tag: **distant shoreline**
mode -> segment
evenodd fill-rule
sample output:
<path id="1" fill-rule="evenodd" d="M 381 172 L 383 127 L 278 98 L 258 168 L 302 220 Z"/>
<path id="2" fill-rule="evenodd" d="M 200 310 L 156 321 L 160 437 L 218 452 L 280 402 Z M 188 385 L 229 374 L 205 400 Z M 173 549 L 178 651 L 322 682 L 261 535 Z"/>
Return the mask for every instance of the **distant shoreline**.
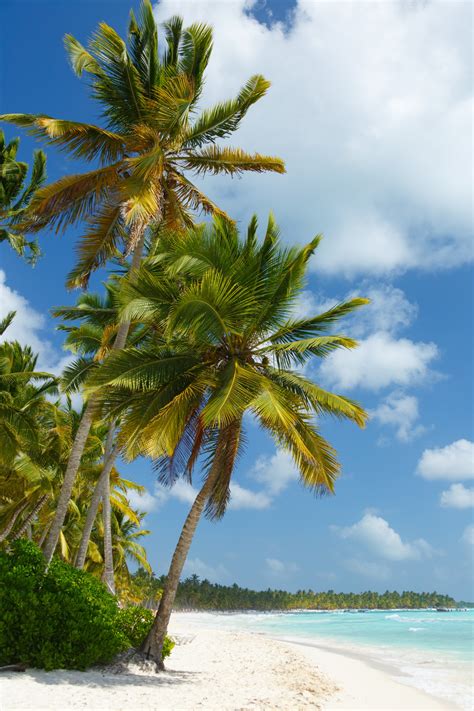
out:
<path id="1" fill-rule="evenodd" d="M 212 608 L 176 608 L 173 612 L 181 614 L 205 613 L 216 614 L 276 614 L 285 614 L 311 612 L 324 613 L 345 612 L 349 613 L 354 612 L 386 612 L 390 613 L 417 611 L 430 611 L 437 612 L 439 609 L 432 607 L 414 607 L 392 608 L 381 608 L 375 607 L 373 608 L 302 608 L 286 609 L 276 608 L 272 609 L 246 608 L 234 608 L 230 609 Z M 448 610 L 453 612 L 460 611 L 474 611 L 474 607 L 455 607 Z"/>

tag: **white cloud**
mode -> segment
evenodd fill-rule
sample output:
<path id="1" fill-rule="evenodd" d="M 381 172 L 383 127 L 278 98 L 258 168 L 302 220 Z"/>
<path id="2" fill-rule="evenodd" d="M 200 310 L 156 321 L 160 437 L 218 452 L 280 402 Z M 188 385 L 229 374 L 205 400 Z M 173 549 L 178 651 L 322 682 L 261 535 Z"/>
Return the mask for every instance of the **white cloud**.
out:
<path id="1" fill-rule="evenodd" d="M 259 457 L 250 473 L 250 477 L 262 485 L 262 489 L 255 491 L 245 487 L 233 480 L 230 485 L 230 498 L 228 509 L 233 510 L 253 509 L 260 510 L 270 507 L 274 499 L 278 495 L 293 481 L 297 479 L 297 472 L 290 455 L 279 449 L 274 455 Z M 131 500 L 138 509 L 148 512 L 155 510 L 171 499 L 176 499 L 189 506 L 193 503 L 198 493 L 198 488 L 183 479 L 177 479 L 172 487 L 166 487 L 156 482 L 153 494 L 147 491 L 142 495 L 132 493 Z"/>
<path id="2" fill-rule="evenodd" d="M 385 425 L 390 425 L 396 428 L 396 435 L 399 440 L 403 442 L 407 442 L 412 440 L 423 433 L 425 429 L 422 425 L 416 424 L 419 417 L 418 400 L 415 396 L 407 395 L 402 392 L 392 392 L 380 403 L 376 409 L 370 412 L 370 417 Z"/>
<path id="3" fill-rule="evenodd" d="M 266 558 L 265 563 L 268 571 L 275 575 L 285 575 L 289 573 L 297 572 L 299 568 L 296 563 L 292 562 L 282 562 L 281 560 L 274 558 Z"/>
<path id="4" fill-rule="evenodd" d="M 389 524 L 385 519 L 372 513 L 365 513 L 361 520 L 352 526 L 344 527 L 332 526 L 331 528 L 343 539 L 352 540 L 363 545 L 369 550 L 383 559 L 395 561 L 419 559 L 425 557 L 431 557 L 434 551 L 424 539 L 418 539 L 412 542 L 404 542 L 399 534 Z"/>
<path id="5" fill-rule="evenodd" d="M 438 354 L 437 346 L 433 343 L 415 342 L 406 338 L 397 339 L 387 332 L 376 332 L 359 342 L 359 346 L 354 350 L 340 350 L 333 353 L 320 365 L 322 378 L 332 386 L 348 390 L 357 387 L 362 387 L 376 391 L 382 388 L 395 385 L 402 386 L 418 385 L 432 375 L 429 366 Z"/>
<path id="6" fill-rule="evenodd" d="M 191 504 L 193 503 L 199 491 L 193 487 L 190 483 L 183 479 L 178 479 L 172 487 L 166 490 L 171 497 L 175 498 L 184 503 Z"/>
<path id="7" fill-rule="evenodd" d="M 252 491 L 243 487 L 236 482 L 230 484 L 230 499 L 228 508 L 232 510 L 244 509 L 264 509 L 269 507 L 271 503 L 271 498 L 264 492 L 258 492 Z"/>
<path id="8" fill-rule="evenodd" d="M 281 560 L 273 558 L 267 558 L 265 561 L 267 567 L 271 572 L 276 573 L 281 573 L 285 570 L 285 566 Z"/>
<path id="9" fill-rule="evenodd" d="M 221 564 L 214 566 L 208 564 L 197 557 L 193 559 L 187 559 L 183 569 L 183 576 L 190 576 L 194 574 L 199 576 L 202 579 L 206 579 L 212 582 L 225 582 L 229 576 L 228 570 Z"/>
<path id="10" fill-rule="evenodd" d="M 332 307 L 337 303 L 335 299 L 318 298 L 310 289 L 306 289 L 301 291 L 296 301 L 293 306 L 292 313 L 292 318 L 302 319 L 311 317 L 324 312 Z"/>
<path id="11" fill-rule="evenodd" d="M 345 561 L 344 566 L 350 571 L 363 576 L 380 580 L 387 580 L 390 576 L 391 572 L 388 566 L 382 563 L 379 563 L 364 561 L 357 559 L 350 559 Z"/>
<path id="12" fill-rule="evenodd" d="M 461 541 L 469 545 L 470 545 L 474 546 L 474 524 L 469 524 L 464 530 L 463 534 L 461 538 Z"/>
<path id="13" fill-rule="evenodd" d="M 0 337 L 0 342 L 16 340 L 23 345 L 29 345 L 38 356 L 37 369 L 55 374 L 59 374 L 66 365 L 73 359 L 73 355 L 66 355 L 57 350 L 45 334 L 47 323 L 45 316 L 34 309 L 25 297 L 7 285 L 6 273 L 0 269 L 0 319 L 4 318 L 9 312 L 16 311 L 16 315 L 12 323 Z"/>
<path id="14" fill-rule="evenodd" d="M 269 94 L 250 111 L 233 143 L 250 150 L 283 155 L 287 164 L 286 176 L 247 176 L 235 187 L 227 181 L 205 181 L 208 192 L 236 218 L 246 218 L 258 206 L 263 216 L 273 206 L 289 240 L 307 240 L 317 229 L 326 235 L 314 265 L 328 272 L 360 272 L 376 274 L 418 266 L 422 268 L 448 267 L 471 259 L 471 159 L 469 149 L 471 118 L 471 12 L 470 3 L 343 2 L 297 1 L 291 27 L 262 25 L 249 14 L 249 0 L 206 3 L 204 13 L 202 4 L 183 0 L 161 0 L 155 14 L 161 21 L 178 12 L 184 15 L 186 22 L 206 20 L 214 25 L 214 48 L 202 105 L 232 96 L 250 75 L 260 71 L 273 82 Z"/>
<path id="15" fill-rule="evenodd" d="M 402 290 L 389 284 L 371 284 L 367 282 L 363 282 L 362 286 L 356 291 L 350 293 L 346 298 L 348 299 L 360 296 L 370 299 L 370 303 L 357 311 L 355 315 L 350 319 L 350 333 L 356 337 L 362 337 L 378 331 L 387 332 L 393 334 L 397 332 L 402 328 L 408 327 L 416 318 L 418 313 L 418 306 L 410 302 Z"/>
<path id="16" fill-rule="evenodd" d="M 282 492 L 290 483 L 298 479 L 298 473 L 294 463 L 290 454 L 282 450 L 277 450 L 275 454 L 269 457 L 265 456 L 258 458 L 252 472 L 252 477 L 262 484 L 269 495 L 275 496 Z"/>
<path id="17" fill-rule="evenodd" d="M 417 473 L 426 479 L 433 480 L 453 480 L 470 479 L 474 478 L 474 443 L 465 439 L 460 439 L 445 447 L 429 449 L 424 450 L 417 466 Z"/>
<path id="18" fill-rule="evenodd" d="M 440 500 L 441 506 L 445 507 L 462 509 L 474 507 L 474 488 L 468 488 L 461 484 L 452 484 L 448 490 L 442 492 Z"/>
<path id="19" fill-rule="evenodd" d="M 132 508 L 144 513 L 149 513 L 155 511 L 160 506 L 164 499 L 156 493 L 153 496 L 147 489 L 142 493 L 132 490 L 127 491 L 127 497 Z"/>

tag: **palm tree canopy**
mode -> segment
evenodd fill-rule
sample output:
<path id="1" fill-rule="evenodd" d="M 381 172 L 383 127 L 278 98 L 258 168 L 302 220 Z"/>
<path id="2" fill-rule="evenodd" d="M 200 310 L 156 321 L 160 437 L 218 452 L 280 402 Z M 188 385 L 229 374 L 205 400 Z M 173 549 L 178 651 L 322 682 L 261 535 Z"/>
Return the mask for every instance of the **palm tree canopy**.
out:
<path id="1" fill-rule="evenodd" d="M 229 496 L 229 484 L 235 459 L 242 444 L 242 418 L 250 411 L 278 445 L 291 453 L 304 484 L 319 493 L 332 492 L 339 468 L 334 450 L 319 432 L 319 419 L 324 415 L 348 419 L 363 427 L 367 416 L 361 406 L 346 397 L 329 392 L 304 374 L 303 367 L 313 358 L 324 358 L 339 348 L 354 348 L 357 342 L 347 336 L 331 333 L 334 324 L 368 301 L 357 297 L 307 319 L 294 316 L 295 306 L 304 284 L 308 262 L 321 238 L 317 237 L 304 247 L 282 246 L 276 225 L 270 216 L 264 240 L 257 240 L 257 221 L 253 217 L 245 238 L 241 238 L 235 226 L 218 217 L 210 225 L 189 229 L 185 235 L 163 234 L 153 256 L 146 261 L 134 282 L 125 279 L 121 288 L 122 317 L 151 325 L 151 337 L 137 346 L 113 353 L 91 377 L 88 386 L 100 396 L 105 407 L 123 419 L 119 439 L 129 458 L 144 454 L 156 460 L 162 481 L 172 484 L 177 476 L 190 476 L 200 453 L 207 455 L 206 472 L 218 456 L 222 461 L 222 474 L 206 508 L 209 516 L 222 516 Z"/>
<path id="2" fill-rule="evenodd" d="M 270 83 L 260 75 L 251 76 L 235 98 L 197 114 L 197 108 L 212 47 L 212 29 L 206 24 L 194 24 L 185 29 L 180 17 L 172 17 L 164 26 L 166 47 L 160 52 L 158 46 L 158 34 L 150 0 L 143 0 L 138 19 L 132 13 L 126 42 L 107 24 L 101 23 L 86 48 L 70 35 L 66 35 L 65 44 L 74 70 L 79 76 L 86 72 L 89 78 L 92 96 L 102 107 L 103 127 L 41 115 L 7 114 L 0 117 L 78 158 L 98 162 L 99 166 L 86 173 L 66 176 L 38 191 L 32 202 L 27 229 L 34 232 L 48 226 L 60 229 L 85 219 L 87 228 L 78 250 L 79 259 L 68 280 L 69 286 L 85 286 L 91 273 L 113 256 L 133 251 L 140 228 L 154 222 L 175 228 L 192 225 L 195 210 L 213 214 L 224 214 L 187 176 L 186 172 L 236 175 L 246 171 L 283 173 L 285 164 L 278 158 L 252 154 L 218 144 L 237 129 L 249 108 L 266 93 Z"/>
<path id="3" fill-rule="evenodd" d="M 18 225 L 25 214 L 35 191 L 39 188 L 46 178 L 46 157 L 42 151 L 35 151 L 33 160 L 33 164 L 29 184 L 25 185 L 29 165 L 16 159 L 19 143 L 19 138 L 13 139 L 10 143 L 6 144 L 4 133 L 0 129 L 0 242 L 6 241 L 21 256 L 27 257 L 25 258 L 33 264 L 39 255 L 39 248 L 37 242 L 27 240 Z"/>

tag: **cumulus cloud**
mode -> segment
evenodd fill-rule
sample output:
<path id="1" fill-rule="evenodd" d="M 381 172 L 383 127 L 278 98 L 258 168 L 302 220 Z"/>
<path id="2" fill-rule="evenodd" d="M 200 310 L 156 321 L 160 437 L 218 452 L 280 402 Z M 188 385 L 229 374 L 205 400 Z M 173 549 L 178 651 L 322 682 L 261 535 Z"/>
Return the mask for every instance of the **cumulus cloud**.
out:
<path id="1" fill-rule="evenodd" d="M 292 318 L 302 319 L 312 317 L 329 309 L 337 303 L 335 299 L 319 298 L 310 289 L 304 289 L 299 295 L 293 306 Z"/>
<path id="2" fill-rule="evenodd" d="M 463 535 L 462 533 L 461 541 L 469 545 L 470 545 L 474 546 L 474 524 L 469 524 L 464 530 Z"/>
<path id="3" fill-rule="evenodd" d="M 404 542 L 399 533 L 394 530 L 385 519 L 372 513 L 366 513 L 361 520 L 351 526 L 345 527 L 331 526 L 332 530 L 342 539 L 351 540 L 363 545 L 370 551 L 381 558 L 394 561 L 413 560 L 431 557 L 434 553 L 432 547 L 423 539 L 418 539 L 412 542 Z"/>
<path id="4" fill-rule="evenodd" d="M 172 487 L 166 487 L 156 482 L 152 492 L 145 488 L 145 491 L 141 493 L 134 491 L 129 491 L 127 495 L 132 507 L 144 513 L 151 513 L 157 510 L 170 500 L 174 499 L 179 501 L 188 505 L 192 504 L 198 492 L 191 484 L 184 480 L 178 479 Z"/>
<path id="5" fill-rule="evenodd" d="M 438 355 L 438 347 L 433 343 L 416 342 L 408 338 L 400 337 L 398 332 L 412 324 L 418 313 L 417 305 L 409 301 L 402 290 L 389 284 L 364 282 L 358 290 L 346 294 L 339 300 L 347 300 L 359 295 L 370 298 L 370 303 L 342 322 L 338 330 L 358 339 L 358 347 L 354 350 L 341 350 L 333 353 L 319 365 L 319 377 L 329 385 L 346 390 L 360 387 L 375 391 L 394 386 L 405 388 L 421 384 L 425 381 L 440 378 L 439 374 L 432 370 L 431 365 Z M 415 421 L 419 420 L 418 398 L 396 389 L 369 414 L 382 424 L 394 426 L 399 441 L 407 441 L 421 434 L 426 429 Z M 316 297 L 309 292 L 303 303 L 316 304 Z M 325 309 L 337 302 L 319 298 L 319 302 L 324 303 Z"/>
<path id="6" fill-rule="evenodd" d="M 297 572 L 299 568 L 296 563 L 292 562 L 282 562 L 281 560 L 274 558 L 265 558 L 265 564 L 268 571 L 275 575 L 284 575 L 290 573 Z"/>
<path id="7" fill-rule="evenodd" d="M 269 457 L 267 456 L 260 457 L 256 462 L 252 472 L 252 476 L 263 485 L 270 496 L 275 496 L 282 492 L 291 482 L 298 480 L 298 473 L 293 461 L 291 455 L 283 450 L 277 450 L 275 454 Z"/>
<path id="8" fill-rule="evenodd" d="M 271 498 L 267 493 L 260 491 L 261 492 L 256 492 L 243 487 L 236 482 L 230 484 L 230 499 L 228 508 L 232 510 L 246 509 L 264 509 L 269 507 L 271 503 Z"/>
<path id="9" fill-rule="evenodd" d="M 200 578 L 208 580 L 215 583 L 221 582 L 225 582 L 228 580 L 229 574 L 228 570 L 221 563 L 216 566 L 210 565 L 201 560 L 201 559 L 197 557 L 193 559 L 187 559 L 183 569 L 184 576 L 198 575 Z"/>
<path id="10" fill-rule="evenodd" d="M 183 479 L 178 479 L 171 488 L 167 488 L 161 487 L 161 491 L 158 485 L 155 489 L 161 493 L 168 493 L 171 497 L 175 498 L 184 503 L 189 504 L 193 503 L 199 491 L 193 487 L 190 483 Z"/>
<path id="11" fill-rule="evenodd" d="M 156 510 L 160 506 L 164 499 L 165 498 L 159 496 L 158 492 L 155 492 L 155 495 L 151 494 L 146 488 L 145 491 L 141 493 L 133 490 L 127 491 L 127 497 L 132 508 L 139 511 L 147 514 Z"/>
<path id="12" fill-rule="evenodd" d="M 350 319 L 350 330 L 352 335 L 358 338 L 376 332 L 387 332 L 393 334 L 411 325 L 418 315 L 418 306 L 408 300 L 404 292 L 400 289 L 390 284 L 379 283 L 375 284 L 365 281 L 359 289 L 348 294 L 347 299 L 362 296 L 369 299 L 370 303 L 357 311 L 355 316 Z"/>
<path id="13" fill-rule="evenodd" d="M 323 378 L 332 386 L 347 390 L 360 387 L 376 391 L 393 385 L 408 386 L 420 384 L 432 375 L 429 366 L 438 354 L 437 346 L 433 343 L 415 342 L 406 338 L 394 338 L 389 332 L 375 332 L 359 342 L 359 346 L 354 350 L 342 350 L 334 352 L 321 364 L 320 371 Z"/>
<path id="14" fill-rule="evenodd" d="M 470 479 L 474 478 L 474 443 L 465 439 L 461 439 L 443 447 L 424 450 L 417 466 L 417 473 L 427 480 L 455 480 Z"/>
<path id="15" fill-rule="evenodd" d="M 474 507 L 474 488 L 468 488 L 461 484 L 454 484 L 450 486 L 448 490 L 442 492 L 440 500 L 441 506 L 445 507 L 462 509 Z"/>
<path id="16" fill-rule="evenodd" d="M 233 142 L 249 150 L 282 155 L 287 162 L 287 175 L 247 176 L 236 186 L 224 181 L 206 180 L 206 190 L 236 218 L 245 219 L 258 207 L 263 216 L 273 207 L 288 239 L 301 242 L 320 230 L 327 236 L 314 261 L 317 267 L 331 273 L 380 273 L 411 268 L 448 267 L 471 259 L 471 161 L 469 151 L 471 116 L 470 45 L 471 8 L 468 3 L 440 3 L 380 2 L 334 3 L 298 0 L 289 27 L 259 23 L 252 15 L 249 0 L 207 3 L 204 17 L 202 4 L 183 0 L 161 0 L 155 12 L 160 21 L 180 12 L 187 22 L 206 20 L 214 25 L 215 45 L 202 104 L 213 102 L 234 94 L 249 76 L 260 71 L 273 82 L 269 94 L 250 111 Z"/>
<path id="17" fill-rule="evenodd" d="M 0 337 L 0 341 L 11 340 L 16 340 L 23 345 L 29 345 L 38 356 L 37 369 L 55 374 L 59 374 L 67 364 L 71 361 L 73 357 L 60 352 L 47 337 L 47 321 L 44 315 L 35 310 L 24 296 L 8 286 L 5 272 L 0 269 L 0 319 L 4 318 L 9 312 L 15 311 L 16 315 L 12 323 Z"/>
<path id="18" fill-rule="evenodd" d="M 425 429 L 422 425 L 416 424 L 419 417 L 418 399 L 414 396 L 405 394 L 402 392 L 392 392 L 373 410 L 369 413 L 371 418 L 380 422 L 381 424 L 395 427 L 397 438 L 404 443 L 412 440 L 423 433 Z"/>
<path id="19" fill-rule="evenodd" d="M 260 510 L 268 508 L 276 497 L 293 481 L 297 479 L 297 472 L 290 455 L 278 449 L 274 455 L 259 457 L 250 473 L 251 478 L 258 482 L 262 487 L 258 490 L 252 490 L 235 481 L 230 483 L 230 497 L 228 509 L 233 510 L 253 509 Z M 175 499 L 189 505 L 193 503 L 198 492 L 197 488 L 183 479 L 178 479 L 172 487 L 165 487 L 159 483 L 155 484 L 153 495 L 147 490 L 143 495 L 133 494 L 134 506 L 143 511 L 154 511 L 170 499 Z"/>

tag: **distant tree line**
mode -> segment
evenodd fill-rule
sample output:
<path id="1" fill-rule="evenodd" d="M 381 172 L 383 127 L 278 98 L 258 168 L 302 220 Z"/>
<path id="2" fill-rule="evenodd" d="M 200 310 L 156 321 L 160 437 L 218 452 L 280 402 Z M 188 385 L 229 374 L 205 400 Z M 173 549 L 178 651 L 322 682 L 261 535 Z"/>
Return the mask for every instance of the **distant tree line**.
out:
<path id="1" fill-rule="evenodd" d="M 256 591 L 240 587 L 236 584 L 229 586 L 213 583 L 196 575 L 192 575 L 179 583 L 174 609 L 221 610 L 225 611 L 240 610 L 271 610 L 322 609 L 326 610 L 346 608 L 353 609 L 384 609 L 407 608 L 452 607 L 458 605 L 452 597 L 435 592 L 387 591 L 381 594 L 371 591 L 359 593 L 337 593 L 332 590 L 325 592 L 315 592 L 311 590 L 300 590 L 295 593 L 271 589 Z M 140 569 L 132 577 L 131 590 L 133 590 L 134 602 L 151 607 L 155 606 L 165 582 L 165 577 L 155 577 Z"/>

